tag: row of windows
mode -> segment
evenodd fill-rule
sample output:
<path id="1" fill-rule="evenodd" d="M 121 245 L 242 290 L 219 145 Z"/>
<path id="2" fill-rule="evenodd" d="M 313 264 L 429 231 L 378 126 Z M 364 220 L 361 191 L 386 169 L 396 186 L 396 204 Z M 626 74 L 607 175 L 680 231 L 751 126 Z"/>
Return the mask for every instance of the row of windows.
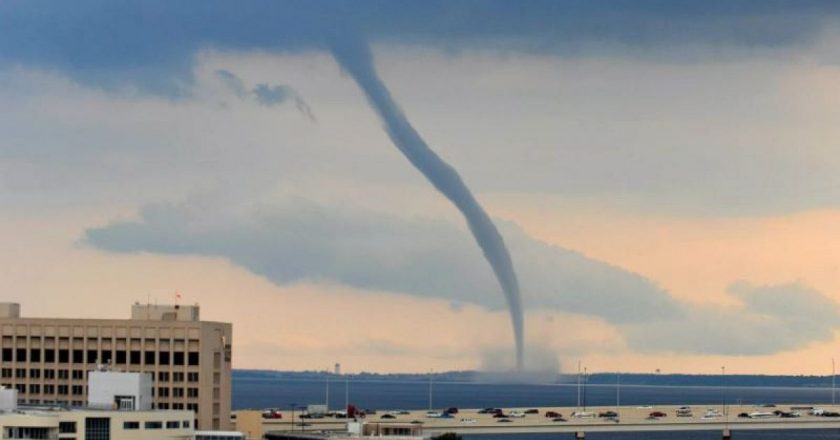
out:
<path id="1" fill-rule="evenodd" d="M 171 396 L 177 398 L 184 397 L 186 391 L 186 396 L 192 398 L 197 398 L 199 393 L 198 388 L 171 388 Z M 170 388 L 163 387 L 159 387 L 157 390 L 157 397 L 170 397 Z"/>
<path id="2" fill-rule="evenodd" d="M 61 380 L 67 380 L 72 376 L 72 380 L 81 380 L 85 378 L 85 371 L 81 370 L 67 370 L 63 369 L 57 370 L 49 370 L 17 368 L 15 369 L 9 368 L 2 368 L 0 371 L 0 378 L 12 378 L 23 379 L 27 378 L 34 379 L 39 379 L 43 376 L 44 379 L 55 379 L 56 377 Z M 170 372 L 158 372 L 157 379 L 158 382 L 169 382 L 171 377 L 172 382 L 184 382 L 186 377 L 186 382 L 199 382 L 199 372 L 174 372 L 170 375 Z"/>
<path id="3" fill-rule="evenodd" d="M 160 421 L 146 421 L 143 425 L 144 429 L 149 430 L 157 430 L 165 428 L 168 429 L 190 428 L 190 421 L 166 421 L 165 423 Z M 140 422 L 136 421 L 125 421 L 123 424 L 123 430 L 136 430 L 140 429 Z"/>
<path id="4" fill-rule="evenodd" d="M 17 384 L 13 387 L 21 394 L 42 394 L 53 395 L 51 394 L 81 396 L 86 394 L 87 387 L 80 385 L 67 385 L 61 384 L 57 385 L 49 384 L 29 384 L 28 387 L 24 384 Z M 163 398 L 171 397 L 178 398 L 182 398 L 185 396 L 189 398 L 199 398 L 199 388 L 173 388 L 159 387 L 157 390 L 157 396 Z"/>
<path id="5" fill-rule="evenodd" d="M 4 362 L 16 362 L 51 363 L 85 363 L 92 364 L 101 363 L 105 364 L 109 363 L 139 365 L 143 364 L 148 365 L 182 365 L 199 366 L 199 352 L 194 351 L 186 352 L 178 351 L 174 352 L 166 351 L 115 350 L 117 351 L 105 350 L 101 351 L 97 350 L 65 349 L 21 349 L 3 348 L 0 358 Z"/>
<path id="6" fill-rule="evenodd" d="M 45 379 L 54 379 L 67 380 L 72 376 L 72 380 L 81 380 L 85 378 L 85 371 L 81 370 L 52 370 L 30 369 L 19 368 L 15 369 L 9 368 L 2 368 L 0 371 L 0 377 L 5 378 L 12 378 L 13 376 L 16 378 L 23 379 L 28 377 L 32 379 L 38 379 L 42 377 Z"/>

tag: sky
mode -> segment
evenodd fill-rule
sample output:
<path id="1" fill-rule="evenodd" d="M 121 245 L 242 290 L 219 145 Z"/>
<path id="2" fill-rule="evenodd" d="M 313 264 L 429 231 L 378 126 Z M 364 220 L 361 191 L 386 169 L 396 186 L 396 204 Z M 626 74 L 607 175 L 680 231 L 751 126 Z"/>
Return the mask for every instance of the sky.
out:
<path id="1" fill-rule="evenodd" d="M 345 371 L 412 372 L 512 368 L 514 340 L 504 294 L 462 216 L 395 147 L 362 90 L 334 56 L 336 44 L 351 40 L 369 45 L 377 74 L 424 141 L 457 171 L 494 222 L 507 246 L 519 281 L 525 318 L 526 368 L 573 371 L 579 360 L 592 371 L 719 373 L 828 374 L 840 347 L 840 128 L 840 9 L 835 2 L 737 1 L 469 1 L 251 2 L 83 2 L 0 2 L 0 281 L 4 301 L 20 302 L 25 316 L 122 318 L 136 301 L 200 303 L 202 319 L 234 323 L 234 368 L 325 369 L 340 361 Z"/>

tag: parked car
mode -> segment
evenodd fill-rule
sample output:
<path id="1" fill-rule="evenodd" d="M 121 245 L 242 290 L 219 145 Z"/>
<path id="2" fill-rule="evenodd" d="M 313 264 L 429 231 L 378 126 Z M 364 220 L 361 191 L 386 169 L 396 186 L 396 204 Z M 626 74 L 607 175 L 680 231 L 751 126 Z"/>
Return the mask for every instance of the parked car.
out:
<path id="1" fill-rule="evenodd" d="M 822 414 L 823 417 L 840 417 L 840 412 L 828 411 L 824 411 Z"/>
<path id="2" fill-rule="evenodd" d="M 539 414 L 539 410 L 535 408 L 531 408 L 524 411 L 525 414 Z"/>
<path id="3" fill-rule="evenodd" d="M 422 424 L 425 422 L 418 420 L 413 420 L 409 423 L 414 424 Z"/>
<path id="4" fill-rule="evenodd" d="M 458 414 L 459 412 L 458 408 L 456 407 L 449 407 L 445 412 L 449 414 Z"/>
<path id="5" fill-rule="evenodd" d="M 744 412 L 737 414 L 738 419 L 739 418 L 750 418 L 750 415 L 748 413 Z"/>
<path id="6" fill-rule="evenodd" d="M 600 412 L 598 415 L 598 417 L 605 418 L 613 418 L 618 416 L 618 413 L 614 411 L 603 411 L 605 412 Z"/>
<path id="7" fill-rule="evenodd" d="M 518 418 L 524 418 L 526 415 L 526 413 L 520 410 L 513 410 L 509 415 L 509 417 Z"/>
<path id="8" fill-rule="evenodd" d="M 545 413 L 545 417 L 550 418 L 555 418 L 562 417 L 562 414 L 558 412 L 554 411 L 548 411 Z"/>
<path id="9" fill-rule="evenodd" d="M 396 417 L 395 415 L 391 414 L 384 414 L 379 417 L 382 419 L 395 419 Z"/>
<path id="10" fill-rule="evenodd" d="M 654 411 L 650 413 L 649 416 L 650 417 L 656 418 L 667 417 L 667 414 L 661 411 Z"/>
<path id="11" fill-rule="evenodd" d="M 477 411 L 478 414 L 488 414 L 495 413 L 497 409 L 493 408 L 485 408 Z"/>
<path id="12" fill-rule="evenodd" d="M 279 410 L 273 409 L 267 409 L 262 412 L 262 418 L 267 419 L 282 419 L 282 415 Z"/>

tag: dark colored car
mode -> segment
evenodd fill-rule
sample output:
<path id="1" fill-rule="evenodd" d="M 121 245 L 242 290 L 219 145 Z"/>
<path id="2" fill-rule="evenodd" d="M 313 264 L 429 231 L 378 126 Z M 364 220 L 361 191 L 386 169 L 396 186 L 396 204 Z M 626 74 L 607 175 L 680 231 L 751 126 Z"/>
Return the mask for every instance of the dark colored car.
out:
<path id="1" fill-rule="evenodd" d="M 667 417 L 667 414 L 663 412 L 659 411 L 654 411 L 650 413 L 649 416 L 650 417 L 654 418 Z"/>
<path id="2" fill-rule="evenodd" d="M 494 413 L 493 418 L 505 418 L 508 416 L 501 412 L 496 412 L 498 413 Z"/>
<path id="3" fill-rule="evenodd" d="M 497 409 L 495 408 L 485 408 L 478 411 L 476 412 L 479 414 L 492 414 L 497 412 Z"/>
<path id="4" fill-rule="evenodd" d="M 534 408 L 530 409 L 528 409 L 523 412 L 526 414 L 539 414 L 539 410 Z"/>
<path id="5" fill-rule="evenodd" d="M 614 411 L 603 411 L 605 412 L 600 412 L 598 415 L 598 417 L 616 417 L 619 415 Z"/>
<path id="6" fill-rule="evenodd" d="M 545 417 L 550 418 L 555 418 L 562 417 L 562 414 L 558 412 L 554 411 L 548 411 L 545 413 Z"/>
<path id="7" fill-rule="evenodd" d="M 425 422 L 418 420 L 414 420 L 409 423 L 413 424 L 422 424 Z"/>
<path id="8" fill-rule="evenodd" d="M 840 417 L 840 413 L 832 411 L 826 411 L 821 415 L 824 417 Z"/>
<path id="9" fill-rule="evenodd" d="M 513 422 L 509 419 L 507 418 L 501 418 L 496 422 L 503 423 L 508 423 Z"/>
<path id="10" fill-rule="evenodd" d="M 449 407 L 445 412 L 449 414 L 458 414 L 459 411 L 457 407 Z"/>
<path id="11" fill-rule="evenodd" d="M 744 412 L 737 414 L 738 419 L 739 418 L 750 418 L 750 415 L 748 413 Z"/>
<path id="12" fill-rule="evenodd" d="M 567 420 L 565 418 L 561 417 L 556 417 L 551 420 L 554 422 L 566 422 Z"/>
<path id="13" fill-rule="evenodd" d="M 383 414 L 383 415 L 379 417 L 382 419 L 395 419 L 396 417 L 394 415 L 390 414 Z"/>

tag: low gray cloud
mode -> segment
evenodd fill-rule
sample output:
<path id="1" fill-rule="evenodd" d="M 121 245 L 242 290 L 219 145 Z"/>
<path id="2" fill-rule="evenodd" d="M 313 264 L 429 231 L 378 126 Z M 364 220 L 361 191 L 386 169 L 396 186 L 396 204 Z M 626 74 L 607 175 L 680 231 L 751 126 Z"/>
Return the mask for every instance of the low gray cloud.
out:
<path id="1" fill-rule="evenodd" d="M 321 206 L 298 200 L 259 210 L 251 215 L 236 217 L 206 209 L 195 204 L 145 206 L 137 221 L 115 223 L 86 231 L 86 241 L 101 249 L 117 252 L 144 252 L 222 256 L 279 284 L 324 280 L 362 288 L 398 292 L 480 305 L 493 310 L 505 309 L 505 302 L 493 277 L 467 232 L 447 222 L 418 218 L 409 219 L 359 210 Z M 602 317 L 615 322 L 635 322 L 676 314 L 679 309 L 666 293 L 644 278 L 572 251 L 540 242 L 528 236 L 513 224 L 504 224 L 501 228 L 520 267 L 525 301 L 530 308 L 549 308 Z"/>
<path id="2" fill-rule="evenodd" d="M 504 310 L 503 295 L 466 231 L 448 222 L 424 218 L 408 218 L 345 207 L 329 207 L 302 200 L 289 200 L 276 205 L 251 209 L 243 214 L 236 209 L 220 210 L 212 203 L 158 204 L 143 208 L 138 219 L 87 229 L 85 241 L 102 250 L 124 253 L 148 252 L 164 254 L 220 256 L 280 285 L 304 281 L 338 283 L 354 287 L 444 299 L 453 304 L 476 304 L 491 310 Z M 652 281 L 621 268 L 585 256 L 577 252 L 533 239 L 514 224 L 502 222 L 500 226 L 521 275 L 524 306 L 531 310 L 555 310 L 597 317 L 617 326 L 631 349 L 642 352 L 741 355 L 762 355 L 800 348 L 810 342 L 832 340 L 835 327 L 840 327 L 840 307 L 828 297 L 800 283 L 757 287 L 745 282 L 733 283 L 728 292 L 742 303 L 733 307 L 691 305 L 676 300 Z"/>
<path id="3" fill-rule="evenodd" d="M 267 107 L 271 107 L 283 104 L 290 101 L 294 103 L 297 110 L 315 123 L 316 119 L 309 106 L 306 102 L 294 88 L 286 85 L 273 85 L 265 83 L 260 83 L 251 89 L 248 89 L 243 80 L 232 72 L 223 69 L 215 70 L 215 75 L 239 98 L 244 100 L 253 98 L 259 104 Z"/>
<path id="4" fill-rule="evenodd" d="M 809 343 L 834 340 L 834 329 L 840 326 L 840 308 L 837 303 L 819 292 L 799 282 L 765 286 L 755 286 L 740 280 L 729 287 L 728 292 L 743 303 L 736 307 L 684 306 L 684 312 L 677 318 L 670 318 L 625 326 L 630 346 L 640 351 L 737 355 L 767 355 L 783 351 L 798 349 Z"/>

